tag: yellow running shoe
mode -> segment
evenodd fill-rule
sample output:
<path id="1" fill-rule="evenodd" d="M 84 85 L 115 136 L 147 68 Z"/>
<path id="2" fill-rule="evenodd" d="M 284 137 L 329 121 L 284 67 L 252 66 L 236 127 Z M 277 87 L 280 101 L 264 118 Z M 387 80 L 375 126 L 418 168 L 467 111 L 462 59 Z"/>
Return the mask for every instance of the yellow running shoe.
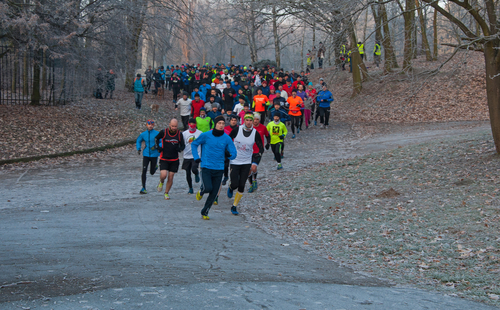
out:
<path id="1" fill-rule="evenodd" d="M 203 195 L 201 194 L 200 189 L 196 194 L 196 198 L 198 201 L 202 199 Z"/>
<path id="2" fill-rule="evenodd" d="M 203 215 L 202 218 L 204 220 L 209 220 L 210 219 L 209 216 L 207 216 Z"/>
<path id="3" fill-rule="evenodd" d="M 218 197 L 215 198 L 217 199 L 215 199 L 213 204 L 216 205 L 218 205 Z"/>
<path id="4" fill-rule="evenodd" d="M 164 199 L 167 200 L 171 199 L 170 198 L 168 193 L 165 193 L 164 195 Z"/>
<path id="5" fill-rule="evenodd" d="M 160 181 L 157 187 L 157 191 L 160 192 L 161 192 L 163 187 L 163 183 Z"/>

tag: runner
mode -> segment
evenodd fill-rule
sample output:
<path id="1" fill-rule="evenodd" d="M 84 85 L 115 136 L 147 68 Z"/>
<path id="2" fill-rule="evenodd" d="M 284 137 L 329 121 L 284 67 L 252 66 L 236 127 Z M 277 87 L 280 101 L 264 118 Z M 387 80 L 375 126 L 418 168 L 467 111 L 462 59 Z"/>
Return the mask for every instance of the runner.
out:
<path id="1" fill-rule="evenodd" d="M 177 109 L 180 108 L 180 113 L 183 126 L 183 130 L 187 130 L 188 128 L 188 120 L 189 120 L 192 108 L 192 100 L 188 98 L 189 94 L 187 92 L 183 92 L 182 98 L 178 100 L 175 104 L 175 110 L 179 110 Z"/>
<path id="2" fill-rule="evenodd" d="M 158 192 L 162 192 L 163 184 L 168 175 L 168 177 L 164 195 L 165 200 L 170 200 L 169 191 L 172 187 L 174 175 L 178 172 L 179 164 L 179 157 L 178 153 L 184 150 L 185 146 L 184 140 L 181 136 L 181 133 L 178 129 L 178 122 L 176 119 L 172 119 L 169 124 L 168 128 L 161 131 L 159 133 L 155 138 L 155 146 L 160 152 L 160 181 L 157 187 Z M 161 147 L 158 145 L 161 139 Z"/>
<path id="3" fill-rule="evenodd" d="M 198 117 L 196 117 L 196 121 L 197 127 L 200 131 L 205 132 L 206 132 L 213 128 L 213 122 L 211 118 L 206 115 L 206 111 L 204 107 L 201 107 L 199 111 L 200 116 Z"/>
<path id="4" fill-rule="evenodd" d="M 282 157 L 282 151 L 284 143 L 284 139 L 287 135 L 287 131 L 286 127 L 280 120 L 281 115 L 280 111 L 274 111 L 273 114 L 273 121 L 268 123 L 267 129 L 271 136 L 271 140 L 270 142 L 272 151 L 278 164 L 277 169 L 280 170 L 282 169 L 281 159 Z M 266 149 L 269 147 L 266 145 Z"/>
<path id="5" fill-rule="evenodd" d="M 238 117 L 235 115 L 233 114 L 231 115 L 230 124 L 224 128 L 224 132 L 229 135 L 234 129 L 238 127 Z M 229 168 L 229 160 L 226 156 L 224 170 L 224 177 L 222 181 L 222 185 L 225 186 L 229 178 L 228 172 Z"/>
<path id="6" fill-rule="evenodd" d="M 257 190 L 258 186 L 257 181 L 257 168 L 261 160 L 261 155 L 262 153 L 255 143 L 253 147 L 252 163 L 251 170 L 248 179 L 250 186 L 248 192 L 251 193 Z M 254 121 L 253 123 L 254 129 L 260 134 L 262 143 L 264 143 L 264 136 L 267 142 L 266 147 L 268 150 L 270 141 L 270 136 L 266 126 L 260 123 L 260 115 L 257 111 L 254 114 Z"/>
<path id="7" fill-rule="evenodd" d="M 253 101 L 252 108 L 257 112 L 261 113 L 261 122 L 264 123 L 265 121 L 265 114 L 270 103 L 269 104 L 269 99 L 265 94 L 264 96 L 262 90 L 263 89 L 259 88 L 257 89 L 257 93 L 258 94 L 253 97 Z"/>
<path id="8" fill-rule="evenodd" d="M 264 149 L 260 134 L 253 128 L 253 123 L 254 119 L 253 114 L 249 113 L 244 116 L 244 125 L 234 129 L 231 133 L 230 136 L 234 141 L 237 153 L 236 158 L 232 158 L 230 164 L 230 182 L 227 194 L 229 198 L 233 198 L 233 190 L 238 189 L 231 209 L 232 215 L 238 215 L 237 207 L 241 199 L 244 192 L 246 180 L 248 177 L 252 163 L 253 147 L 256 143 L 259 150 L 259 156 L 263 154 Z"/>
<path id="9" fill-rule="evenodd" d="M 195 176 L 195 182 L 199 183 L 200 179 L 198 167 L 198 163 L 194 161 L 190 144 L 200 136 L 203 132 L 196 128 L 196 120 L 192 118 L 188 122 L 189 129 L 183 132 L 184 142 L 186 146 L 184 150 L 183 156 L 183 160 L 182 169 L 186 171 L 186 178 L 189 188 L 188 194 L 194 194 L 192 183 L 191 171 Z M 202 148 L 198 147 L 198 152 L 199 154 Z"/>
<path id="10" fill-rule="evenodd" d="M 143 151 L 143 167 L 141 179 L 142 179 L 142 189 L 140 190 L 140 194 L 147 194 L 146 185 L 146 177 L 148 166 L 150 164 L 150 174 L 154 175 L 158 167 L 158 157 L 160 154 L 155 146 L 155 138 L 159 132 L 154 129 L 155 122 L 152 120 L 148 120 L 146 123 L 147 130 L 141 133 L 138 137 L 136 141 L 136 145 L 139 156 L 141 153 L 142 141 L 146 142 L 145 143 L 145 147 Z"/>
<path id="11" fill-rule="evenodd" d="M 297 127 L 297 135 L 300 131 L 300 128 L 299 128 L 301 116 L 302 114 L 301 109 L 304 105 L 304 104 L 301 98 L 297 96 L 297 90 L 294 89 L 292 92 L 292 96 L 287 99 L 287 101 L 289 104 L 289 114 L 291 117 L 291 121 L 292 139 L 296 138 L 295 137 L 295 127 Z"/>
<path id="12" fill-rule="evenodd" d="M 284 107 L 280 105 L 280 102 L 275 102 L 274 104 L 273 119 L 276 111 L 279 112 L 280 120 L 285 126 L 285 130 L 286 128 L 286 124 L 290 122 L 291 120 L 291 118 L 287 111 Z M 285 144 L 284 146 L 284 141 L 285 140 L 281 141 L 281 157 L 283 160 L 284 156 L 284 150 Z"/>
<path id="13" fill-rule="evenodd" d="M 205 202 L 204 207 L 201 211 L 202 219 L 209 220 L 208 213 L 218 193 L 220 187 L 224 169 L 224 161 L 226 152 L 229 153 L 229 160 L 235 159 L 237 153 L 234 144 L 229 136 L 224 133 L 224 117 L 218 116 L 215 120 L 215 127 L 213 130 L 203 133 L 195 140 L 190 144 L 195 162 L 200 163 L 202 169 L 201 173 L 202 183 L 201 188 L 196 195 L 196 200 L 201 200 L 205 193 L 210 193 Z M 198 146 L 202 147 L 201 160 L 198 151 Z"/>

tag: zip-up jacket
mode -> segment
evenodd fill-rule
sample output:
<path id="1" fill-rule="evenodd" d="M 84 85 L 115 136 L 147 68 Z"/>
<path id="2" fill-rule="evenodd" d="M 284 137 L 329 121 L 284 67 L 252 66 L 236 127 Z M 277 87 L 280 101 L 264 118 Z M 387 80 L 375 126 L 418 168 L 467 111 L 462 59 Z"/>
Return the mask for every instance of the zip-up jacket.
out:
<path id="1" fill-rule="evenodd" d="M 224 170 L 225 153 L 226 149 L 230 154 L 229 159 L 232 160 L 236 158 L 237 152 L 233 142 L 228 135 L 224 133 L 220 136 L 213 136 L 213 130 L 201 134 L 191 145 L 194 160 L 200 159 L 198 152 L 198 147 L 200 144 L 202 148 L 201 161 L 200 167 L 215 170 Z"/>
<path id="2" fill-rule="evenodd" d="M 136 146 L 138 151 L 140 151 L 142 146 L 142 141 L 146 142 L 145 143 L 145 147 L 143 151 L 143 156 L 150 157 L 158 157 L 160 154 L 158 150 L 156 149 L 155 144 L 155 138 L 158 134 L 159 132 L 153 129 L 151 130 L 147 130 L 141 133 L 138 137 L 136 141 Z"/>

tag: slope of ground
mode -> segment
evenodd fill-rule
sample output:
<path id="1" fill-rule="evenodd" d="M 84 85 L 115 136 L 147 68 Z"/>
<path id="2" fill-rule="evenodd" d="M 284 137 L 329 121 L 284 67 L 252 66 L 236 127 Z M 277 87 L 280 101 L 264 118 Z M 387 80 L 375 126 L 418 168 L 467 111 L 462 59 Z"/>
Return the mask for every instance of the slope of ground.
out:
<path id="1" fill-rule="evenodd" d="M 2 132 L 0 139 L 0 160 L 59 153 L 87 149 L 116 143 L 126 140 L 136 138 L 141 131 L 145 130 L 145 121 L 149 119 L 156 119 L 158 128 L 164 128 L 173 113 L 173 106 L 170 95 L 166 94 L 164 99 L 154 99 L 147 94 L 143 100 L 142 110 L 135 109 L 133 93 L 123 92 L 118 92 L 114 99 L 102 99 L 86 98 L 78 102 L 62 106 L 20 106 L 0 105 L 0 128 Z M 154 102 L 160 104 L 159 113 L 153 114 L 149 105 Z"/>
<path id="2" fill-rule="evenodd" d="M 435 70 L 448 59 L 445 55 L 439 57 L 438 61 L 432 62 L 425 61 L 425 57 L 421 56 L 413 61 L 414 74 L 410 75 L 402 74 L 399 68 L 387 76 L 382 75 L 382 65 L 379 70 L 370 62 L 366 63 L 370 77 L 363 85 L 363 93 L 352 99 L 352 75 L 347 71 L 340 71 L 334 68 L 317 69 L 312 72 L 309 79 L 316 86 L 320 77 L 324 78 L 335 98 L 332 108 L 334 119 L 349 122 L 367 122 L 371 123 L 390 122 L 429 122 L 444 121 L 489 120 L 486 98 L 484 59 L 481 53 L 464 51 L 458 53 L 437 72 Z"/>

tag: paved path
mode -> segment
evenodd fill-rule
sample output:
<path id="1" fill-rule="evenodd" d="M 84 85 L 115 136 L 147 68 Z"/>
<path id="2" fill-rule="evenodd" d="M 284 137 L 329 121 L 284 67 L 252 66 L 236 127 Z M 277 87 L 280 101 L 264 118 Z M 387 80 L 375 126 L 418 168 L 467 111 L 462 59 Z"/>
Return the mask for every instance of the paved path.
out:
<path id="1" fill-rule="evenodd" d="M 316 255 L 303 247 L 274 237 L 246 222 L 244 216 L 235 217 L 229 213 L 230 200 L 221 197 L 220 205 L 212 209 L 210 222 L 200 219 L 201 202 L 196 201 L 194 195 L 188 195 L 183 171 L 177 175 L 169 202 L 153 189 L 158 176 L 148 178 L 149 195 L 138 195 L 140 180 L 140 158 L 132 151 L 114 155 L 104 161 L 82 165 L 62 165 L 55 169 L 38 169 L 0 174 L 1 197 L 0 204 L 0 286 L 8 285 L 0 289 L 0 309 L 42 308 L 49 309 L 196 309 L 204 308 L 249 309 L 494 309 L 473 302 L 409 288 L 394 288 L 386 281 L 362 275 Z M 341 158 L 407 143 L 433 138 L 437 131 L 421 132 L 402 140 L 400 132 L 356 142 L 350 127 L 338 125 L 333 131 L 303 131 L 296 140 L 287 144 L 287 154 L 298 154 L 285 158 L 285 167 L 300 167 L 335 158 Z M 262 178 L 277 172 L 268 151 L 263 159 Z M 321 146 L 312 157 L 305 156 L 319 142 Z M 440 128 L 442 136 L 448 133 Z"/>

